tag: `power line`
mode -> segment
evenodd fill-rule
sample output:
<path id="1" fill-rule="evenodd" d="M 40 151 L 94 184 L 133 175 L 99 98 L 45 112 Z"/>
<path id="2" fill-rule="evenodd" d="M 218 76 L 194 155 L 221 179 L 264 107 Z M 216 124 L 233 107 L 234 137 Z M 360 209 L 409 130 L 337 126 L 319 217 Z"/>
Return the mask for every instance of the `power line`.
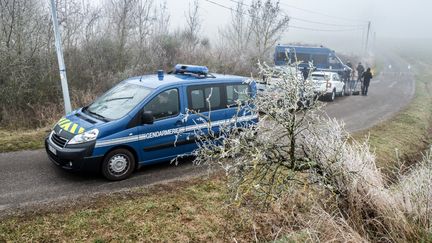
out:
<path id="1" fill-rule="evenodd" d="M 291 19 L 292 19 L 308 23 L 323 25 L 331 26 L 342 27 L 361 27 L 364 25 L 350 25 L 340 24 L 328 23 L 316 21 L 311 21 L 313 20 L 306 19 L 290 16 L 285 12 L 290 18 Z M 249 7 L 253 7 L 252 6 L 239 1 L 233 0 L 228 0 L 230 1 L 239 4 Z"/>
<path id="2" fill-rule="evenodd" d="M 308 23 L 318 24 L 330 26 L 343 27 L 362 27 L 362 25 L 347 25 L 337 24 L 333 24 L 321 22 L 313 21 L 305 19 L 294 17 L 289 17 L 292 19 Z"/>
<path id="3" fill-rule="evenodd" d="M 287 27 L 291 28 L 303 30 L 313 31 L 322 32 L 338 32 L 353 31 L 362 30 L 363 28 L 364 27 L 359 28 L 361 27 L 346 29 L 319 29 L 306 27 L 300 26 L 290 25 Z M 210 3 L 229 10 L 239 13 L 243 15 L 247 14 L 248 15 L 251 17 L 262 20 L 261 18 L 254 16 L 253 16 L 250 14 L 237 10 L 232 8 L 213 1 L 211 0 L 204 0 Z"/>
<path id="4" fill-rule="evenodd" d="M 337 16 L 334 16 L 330 15 L 320 12 L 308 9 L 301 8 L 296 6 L 284 3 L 279 3 L 282 5 L 305 12 L 306 12 L 331 18 L 347 21 L 354 22 L 358 22 L 367 23 L 368 21 L 356 19 L 349 18 Z"/>

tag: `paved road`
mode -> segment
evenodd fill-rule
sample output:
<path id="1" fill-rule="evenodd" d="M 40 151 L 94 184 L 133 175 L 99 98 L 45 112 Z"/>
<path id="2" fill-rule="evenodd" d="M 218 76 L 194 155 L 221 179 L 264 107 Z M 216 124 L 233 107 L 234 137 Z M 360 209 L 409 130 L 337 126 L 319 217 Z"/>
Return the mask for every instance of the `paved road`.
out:
<path id="1" fill-rule="evenodd" d="M 205 169 L 193 166 L 191 161 L 185 161 L 178 166 L 171 165 L 168 163 L 155 166 L 144 167 L 130 179 L 119 182 L 108 182 L 99 176 L 93 175 L 72 174 L 56 168 L 48 159 L 44 150 L 35 150 L 0 154 L 0 212 L 12 211 L 16 208 L 47 202 L 75 198 L 87 195 L 123 190 L 139 186 L 148 185 L 205 173 Z M 405 72 L 407 68 L 407 64 L 396 56 L 387 56 L 384 61 L 392 64 L 392 70 L 387 70 L 385 74 L 375 77 L 370 86 L 370 92 L 367 97 L 359 96 L 342 97 L 327 105 L 326 110 L 329 116 L 344 120 L 349 131 L 354 131 L 367 128 L 389 117 L 398 111 L 408 103 L 414 94 L 414 83 L 412 75 L 400 75 L 400 71 Z"/>
<path id="2" fill-rule="evenodd" d="M 329 116 L 336 118 L 345 122 L 347 130 L 352 132 L 362 130 L 372 126 L 387 119 L 407 105 L 414 95 L 415 89 L 415 84 L 413 74 L 408 71 L 408 63 L 396 55 L 386 54 L 381 58 L 383 67 L 381 74 L 373 78 L 369 87 L 368 96 L 355 96 L 339 97 L 334 103 L 328 103 L 325 110 Z M 387 68 L 391 64 L 391 69 Z"/>

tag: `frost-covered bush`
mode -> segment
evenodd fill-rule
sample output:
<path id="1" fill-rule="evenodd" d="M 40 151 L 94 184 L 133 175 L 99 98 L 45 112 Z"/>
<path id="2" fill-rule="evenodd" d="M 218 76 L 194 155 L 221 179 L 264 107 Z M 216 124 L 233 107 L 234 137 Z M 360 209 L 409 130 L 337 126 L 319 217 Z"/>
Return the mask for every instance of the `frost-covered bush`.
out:
<path id="1" fill-rule="evenodd" d="M 236 200 L 240 200 L 249 195 L 256 196 L 266 202 L 277 199 L 294 184 L 317 183 L 327 184 L 334 181 L 328 179 L 331 171 L 327 169 L 334 162 L 340 162 L 343 147 L 348 137 L 341 126 L 325 117 L 321 109 L 322 105 L 316 98 L 314 91 L 314 83 L 310 80 L 304 80 L 297 65 L 282 67 L 271 67 L 265 64 L 259 64 L 259 70 L 269 89 L 265 92 L 261 92 L 243 108 L 239 107 L 239 116 L 233 119 L 240 119 L 242 113 L 261 114 L 259 122 L 254 126 L 248 127 L 236 126 L 231 123 L 221 127 L 221 131 L 215 134 L 208 128 L 209 135 L 201 130 L 196 131 L 200 149 L 195 152 L 197 164 L 217 165 L 222 167 L 230 180 L 230 187 Z M 305 177 L 305 173 L 311 174 Z M 329 184 L 329 188 L 334 186 Z"/>
<path id="2" fill-rule="evenodd" d="M 330 220 L 336 232 L 347 239 L 393 241 L 411 241 L 425 237 L 425 232 L 430 232 L 431 224 L 431 201 L 432 193 L 431 184 L 432 170 L 430 155 L 425 156 L 424 162 L 408 175 L 403 176 L 400 183 L 389 188 L 376 164 L 374 154 L 370 149 L 367 141 L 360 143 L 350 138 L 343 125 L 333 119 L 329 119 L 321 109 L 323 105 L 315 99 L 312 82 L 301 78 L 295 65 L 282 68 L 277 68 L 259 64 L 260 73 L 272 89 L 261 93 L 238 109 L 239 116 L 234 117 L 231 123 L 222 125 L 219 131 L 213 133 L 211 123 L 207 124 L 207 130 L 200 128 L 195 135 L 198 140 L 199 148 L 195 153 L 195 163 L 221 168 L 225 171 L 233 200 L 242 203 L 245 199 L 267 204 L 272 202 L 281 203 L 292 191 L 304 186 L 324 191 L 323 195 L 333 198 L 335 207 L 316 203 L 315 212 L 321 212 L 308 222 L 311 229 L 321 233 L 324 228 L 317 223 Z M 237 122 L 244 114 L 257 114 L 261 114 L 258 124 L 248 127 L 239 126 Z"/>

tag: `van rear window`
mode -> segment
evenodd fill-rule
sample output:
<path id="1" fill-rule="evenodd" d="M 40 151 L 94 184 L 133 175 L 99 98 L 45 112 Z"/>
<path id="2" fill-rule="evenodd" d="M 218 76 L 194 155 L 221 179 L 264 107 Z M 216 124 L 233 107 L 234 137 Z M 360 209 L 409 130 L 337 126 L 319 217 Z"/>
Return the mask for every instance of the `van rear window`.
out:
<path id="1" fill-rule="evenodd" d="M 250 98 L 249 89 L 249 85 L 245 84 L 240 84 L 236 85 L 228 85 L 226 86 L 227 100 L 227 105 L 229 106 L 237 104 L 237 101 L 240 101 L 242 104 Z"/>
<path id="2" fill-rule="evenodd" d="M 221 90 L 221 86 L 217 85 L 218 86 L 193 86 L 188 89 L 189 109 L 194 110 L 199 112 L 203 112 L 211 110 L 215 110 L 223 108 Z"/>
<path id="3" fill-rule="evenodd" d="M 197 90 L 192 90 L 190 94 L 191 100 L 191 107 L 189 107 L 189 109 L 198 110 L 205 110 L 205 102 L 204 91 L 201 89 L 195 89 Z"/>
<path id="4" fill-rule="evenodd" d="M 209 106 L 209 108 L 217 108 L 221 107 L 221 94 L 220 87 L 209 87 L 204 89 L 205 91 L 205 96 L 207 100 L 206 101 L 206 102 Z"/>
<path id="5" fill-rule="evenodd" d="M 202 85 L 192 86 L 188 87 L 188 108 L 195 111 L 200 112 L 205 112 L 210 110 L 214 110 L 223 109 L 230 106 L 237 105 L 239 100 L 243 104 L 250 99 L 250 88 L 248 84 L 219 84 L 215 85 Z"/>

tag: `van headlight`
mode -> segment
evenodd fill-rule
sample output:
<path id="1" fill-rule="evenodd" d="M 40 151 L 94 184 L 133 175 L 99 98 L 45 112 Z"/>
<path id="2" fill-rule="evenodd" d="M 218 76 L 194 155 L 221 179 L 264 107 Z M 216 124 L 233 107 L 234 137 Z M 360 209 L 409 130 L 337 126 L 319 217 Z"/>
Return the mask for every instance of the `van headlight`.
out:
<path id="1" fill-rule="evenodd" d="M 79 144 L 92 141 L 96 139 L 99 133 L 99 130 L 95 128 L 91 130 L 75 136 L 67 143 L 70 144 Z"/>

